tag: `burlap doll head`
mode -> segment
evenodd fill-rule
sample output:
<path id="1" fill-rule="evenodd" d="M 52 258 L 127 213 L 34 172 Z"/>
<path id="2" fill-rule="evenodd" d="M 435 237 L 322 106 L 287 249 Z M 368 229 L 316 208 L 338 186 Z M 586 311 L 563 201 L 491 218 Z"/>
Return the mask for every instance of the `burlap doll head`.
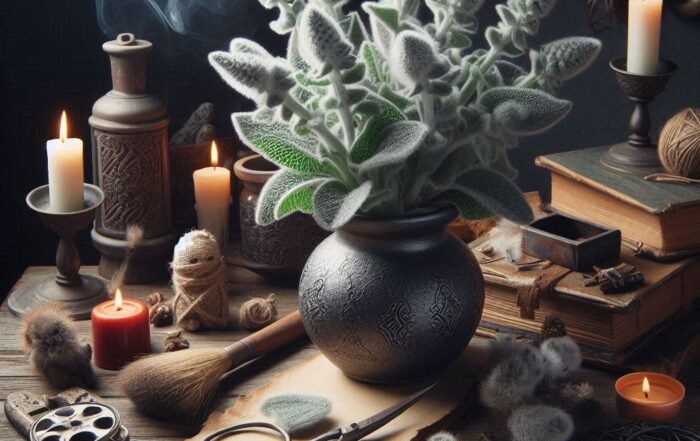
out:
<path id="1" fill-rule="evenodd" d="M 173 303 L 175 318 L 177 325 L 187 330 L 225 328 L 229 322 L 228 299 L 226 288 L 226 282 L 225 269 L 216 239 L 212 234 L 204 230 L 196 230 L 183 235 L 175 246 L 172 266 L 173 274 L 172 279 L 175 295 Z"/>

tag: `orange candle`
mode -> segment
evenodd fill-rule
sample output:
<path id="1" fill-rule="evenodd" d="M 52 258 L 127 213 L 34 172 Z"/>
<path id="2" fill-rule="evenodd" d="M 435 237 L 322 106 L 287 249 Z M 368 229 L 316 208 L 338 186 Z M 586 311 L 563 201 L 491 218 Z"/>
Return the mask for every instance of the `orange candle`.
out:
<path id="1" fill-rule="evenodd" d="M 624 417 L 631 420 L 649 422 L 666 422 L 672 419 L 680 412 L 685 394 L 685 388 L 679 381 L 667 375 L 650 372 L 635 372 L 619 378 L 615 383 L 618 411 Z"/>
<path id="2" fill-rule="evenodd" d="M 150 334 L 148 309 L 144 302 L 134 299 L 123 299 L 121 292 L 118 288 L 114 300 L 108 300 L 96 306 L 92 312 L 92 326 L 94 359 L 96 366 L 106 369 L 119 369 L 133 360 L 138 356 L 150 353 Z"/>

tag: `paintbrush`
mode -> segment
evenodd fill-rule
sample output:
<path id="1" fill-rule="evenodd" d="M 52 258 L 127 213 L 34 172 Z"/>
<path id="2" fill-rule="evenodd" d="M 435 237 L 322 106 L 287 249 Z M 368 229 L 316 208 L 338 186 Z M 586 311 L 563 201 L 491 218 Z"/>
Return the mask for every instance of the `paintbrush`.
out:
<path id="1" fill-rule="evenodd" d="M 191 349 L 145 357 L 130 364 L 121 371 L 117 377 L 117 385 L 135 404 L 139 410 L 157 418 L 173 420 L 200 421 L 205 415 L 216 394 L 217 388 L 224 374 L 246 362 L 285 345 L 306 335 L 298 310 L 255 333 L 222 349 L 217 348 Z"/>

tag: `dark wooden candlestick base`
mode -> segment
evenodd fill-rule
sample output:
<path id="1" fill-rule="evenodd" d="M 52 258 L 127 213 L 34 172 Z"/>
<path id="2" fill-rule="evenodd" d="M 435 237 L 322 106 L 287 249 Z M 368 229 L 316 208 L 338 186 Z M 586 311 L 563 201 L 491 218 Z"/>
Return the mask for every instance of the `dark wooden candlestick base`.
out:
<path id="1" fill-rule="evenodd" d="M 631 73 L 626 70 L 626 56 L 610 60 L 610 66 L 615 73 L 618 84 L 635 106 L 630 118 L 629 125 L 630 134 L 627 142 L 614 145 L 600 158 L 604 165 L 622 172 L 638 175 L 645 175 L 661 171 L 661 166 L 658 158 L 657 147 L 649 135 L 651 127 L 651 119 L 647 105 L 653 100 L 655 96 L 662 92 L 670 78 L 677 69 L 677 65 L 667 60 L 659 60 L 659 73 L 651 75 L 640 75 Z"/>
<path id="2" fill-rule="evenodd" d="M 27 205 L 39 215 L 43 223 L 60 237 L 56 255 L 57 274 L 53 277 L 48 277 L 26 286 L 20 286 L 11 293 L 7 303 L 10 309 L 16 316 L 24 316 L 33 306 L 50 301 L 59 302 L 67 308 L 75 319 L 89 319 L 92 307 L 108 298 L 103 281 L 96 277 L 80 274 L 80 256 L 74 241 L 75 235 L 93 222 L 95 211 L 104 200 L 104 194 L 97 186 L 84 184 L 85 209 L 73 212 L 55 212 L 50 210 L 48 185 L 38 187 L 28 194 L 26 199 Z"/>

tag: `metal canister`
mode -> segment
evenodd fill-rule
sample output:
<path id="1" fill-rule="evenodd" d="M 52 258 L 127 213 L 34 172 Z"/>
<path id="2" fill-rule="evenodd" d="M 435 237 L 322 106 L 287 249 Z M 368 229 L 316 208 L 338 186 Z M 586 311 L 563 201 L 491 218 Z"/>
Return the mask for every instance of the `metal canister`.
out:
<path id="1" fill-rule="evenodd" d="M 98 273 L 109 279 L 118 269 L 127 252 L 126 230 L 129 225 L 138 225 L 144 229 L 144 241 L 133 254 L 125 275 L 124 283 L 145 283 L 168 278 L 167 263 L 171 256 L 175 238 L 172 222 L 168 138 L 167 130 L 170 121 L 164 103 L 156 96 L 146 91 L 146 61 L 153 44 L 145 40 L 136 39 L 133 34 L 125 33 L 103 44 L 103 49 L 110 56 L 113 89 L 95 102 L 89 122 L 92 128 L 92 144 L 94 183 L 103 189 L 105 201 L 97 212 L 92 237 L 94 245 L 102 253 Z"/>

